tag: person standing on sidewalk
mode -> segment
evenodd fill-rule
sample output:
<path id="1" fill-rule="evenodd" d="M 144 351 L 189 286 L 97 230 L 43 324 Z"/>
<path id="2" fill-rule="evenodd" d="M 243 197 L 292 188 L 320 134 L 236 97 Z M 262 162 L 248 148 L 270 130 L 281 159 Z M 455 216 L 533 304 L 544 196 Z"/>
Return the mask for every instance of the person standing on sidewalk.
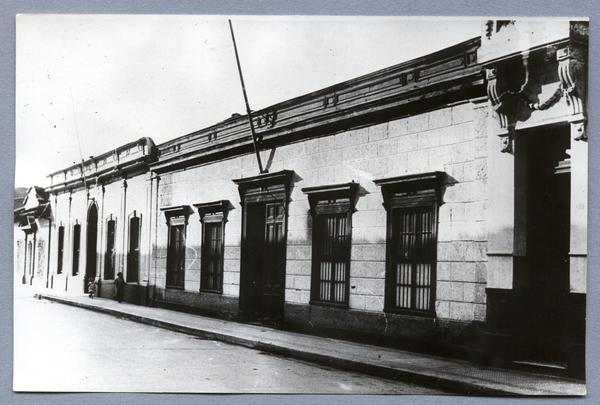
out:
<path id="1" fill-rule="evenodd" d="M 124 291 L 126 283 L 123 277 L 123 276 L 122 272 L 118 272 L 117 277 L 115 280 L 115 296 L 118 302 L 120 303 L 123 301 Z"/>
<path id="2" fill-rule="evenodd" d="M 89 298 L 93 299 L 95 295 L 96 291 L 96 286 L 94 278 L 90 277 L 89 280 L 88 284 L 88 288 Z"/>

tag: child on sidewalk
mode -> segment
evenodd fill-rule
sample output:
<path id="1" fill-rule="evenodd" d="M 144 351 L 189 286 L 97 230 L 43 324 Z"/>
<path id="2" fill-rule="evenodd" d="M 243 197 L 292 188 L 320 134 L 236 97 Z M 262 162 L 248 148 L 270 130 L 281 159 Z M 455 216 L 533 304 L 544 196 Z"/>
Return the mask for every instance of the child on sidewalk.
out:
<path id="1" fill-rule="evenodd" d="M 96 291 L 96 285 L 93 278 L 90 278 L 89 282 L 88 283 L 88 288 L 89 298 L 93 299 Z"/>

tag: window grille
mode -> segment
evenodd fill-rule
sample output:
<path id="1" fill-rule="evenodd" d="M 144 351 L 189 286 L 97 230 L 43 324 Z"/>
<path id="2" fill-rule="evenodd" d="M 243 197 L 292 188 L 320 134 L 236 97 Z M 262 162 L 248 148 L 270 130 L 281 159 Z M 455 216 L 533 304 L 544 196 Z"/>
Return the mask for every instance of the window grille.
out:
<path id="1" fill-rule="evenodd" d="M 57 265 L 57 274 L 62 274 L 63 268 L 64 246 L 64 226 L 60 225 L 58 229 L 58 244 Z"/>
<path id="2" fill-rule="evenodd" d="M 116 254 L 115 245 L 115 238 L 116 222 L 114 219 L 110 219 L 107 223 L 107 238 L 105 255 L 104 262 L 104 280 L 111 280 L 115 278 L 115 258 Z"/>
<path id="3" fill-rule="evenodd" d="M 80 244 L 81 224 L 75 224 L 73 228 L 73 250 L 72 271 L 72 275 L 75 276 L 79 274 L 79 270 L 80 248 Z"/>
<path id="4" fill-rule="evenodd" d="M 205 222 L 203 226 L 202 257 L 201 264 L 201 290 L 217 292 L 222 292 L 223 260 L 223 222 Z"/>
<path id="5" fill-rule="evenodd" d="M 352 225 L 351 221 L 358 187 L 358 183 L 348 183 L 344 184 L 313 187 L 301 189 L 308 195 L 313 221 L 313 250 L 311 284 L 311 303 L 347 306 L 349 301 L 350 261 L 352 233 Z"/>
<path id="6" fill-rule="evenodd" d="M 432 311 L 432 289 L 434 282 L 432 275 L 435 262 L 435 244 L 433 239 L 434 215 L 432 211 L 433 207 L 402 208 L 394 209 L 392 223 L 392 238 L 391 245 L 393 246 L 392 261 L 390 268 L 391 274 L 389 278 L 393 285 L 392 294 L 389 301 L 391 307 L 395 308 L 422 311 Z"/>
<path id="7" fill-rule="evenodd" d="M 392 312 L 404 312 L 417 315 L 435 316 L 437 233 L 437 220 L 438 208 L 442 201 L 442 189 L 446 176 L 442 171 L 377 180 L 373 182 L 381 186 L 387 215 L 386 283 L 385 292 L 385 310 Z"/>
<path id="8" fill-rule="evenodd" d="M 136 216 L 130 217 L 129 226 L 129 249 L 127 257 L 127 282 L 137 283 L 139 279 L 140 245 L 140 218 Z"/>
<path id="9" fill-rule="evenodd" d="M 222 293 L 223 289 L 224 249 L 224 236 L 225 226 L 229 209 L 231 205 L 229 201 L 225 200 L 196 204 L 202 225 L 201 271 L 200 282 L 200 290 L 208 292 Z"/>
<path id="10" fill-rule="evenodd" d="M 182 288 L 184 287 L 185 268 L 185 254 L 186 242 L 185 240 L 186 228 L 185 224 L 171 224 L 169 227 L 169 240 L 167 256 L 167 287 Z"/>
<path id="11" fill-rule="evenodd" d="M 187 205 L 178 206 L 161 208 L 165 215 L 167 222 L 168 229 L 167 242 L 167 258 L 166 281 L 166 287 L 183 289 L 185 280 L 186 240 L 186 230 L 189 216 L 193 210 Z"/>
<path id="12" fill-rule="evenodd" d="M 349 266 L 350 256 L 350 250 L 351 230 L 348 226 L 349 219 L 347 214 L 321 214 L 316 216 L 316 225 L 313 245 L 317 250 L 315 256 L 315 273 L 317 287 L 313 297 L 315 301 L 328 302 L 339 304 L 346 304 L 348 300 Z"/>

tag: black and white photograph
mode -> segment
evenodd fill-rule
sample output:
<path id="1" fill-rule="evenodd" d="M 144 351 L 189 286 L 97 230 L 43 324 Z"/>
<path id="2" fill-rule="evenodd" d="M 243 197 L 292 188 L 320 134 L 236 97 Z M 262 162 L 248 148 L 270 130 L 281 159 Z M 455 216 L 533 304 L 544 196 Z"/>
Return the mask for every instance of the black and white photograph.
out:
<path id="1" fill-rule="evenodd" d="M 16 16 L 16 148 L 13 233 L 14 326 L 13 385 L 14 392 L 79 392 L 237 394 L 395 394 L 575 397 L 586 396 L 586 307 L 588 244 L 588 76 L 589 22 L 587 17 L 455 17 L 79 14 L 21 14 Z"/>

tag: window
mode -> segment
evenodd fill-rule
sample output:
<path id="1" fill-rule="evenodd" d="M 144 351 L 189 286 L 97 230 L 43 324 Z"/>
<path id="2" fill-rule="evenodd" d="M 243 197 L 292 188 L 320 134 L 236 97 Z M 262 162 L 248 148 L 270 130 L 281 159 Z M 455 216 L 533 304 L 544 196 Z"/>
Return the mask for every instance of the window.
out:
<path id="1" fill-rule="evenodd" d="M 301 190 L 308 195 L 313 221 L 313 252 L 311 286 L 311 303 L 347 306 L 349 299 L 351 236 L 352 227 L 351 222 L 358 186 L 357 182 L 338 185 L 305 188 Z"/>
<path id="2" fill-rule="evenodd" d="M 385 295 L 385 311 L 434 316 L 435 312 L 436 258 L 437 246 L 437 219 L 438 207 L 441 202 L 441 191 L 445 178 L 445 172 L 432 172 L 418 175 L 397 177 L 375 181 L 382 189 L 387 216 L 386 288 Z"/>
<path id="3" fill-rule="evenodd" d="M 115 255 L 116 257 L 115 240 L 116 222 L 111 216 L 107 223 L 107 231 L 106 248 L 104 262 L 104 280 L 111 280 L 115 278 Z"/>
<path id="4" fill-rule="evenodd" d="M 80 244 L 81 224 L 75 224 L 73 228 L 73 250 L 72 271 L 72 275 L 75 276 L 79 274 L 79 268 L 80 248 Z"/>
<path id="5" fill-rule="evenodd" d="M 60 225 L 58 229 L 58 242 L 57 263 L 57 274 L 62 274 L 63 268 L 64 245 L 64 226 Z"/>
<path id="6" fill-rule="evenodd" d="M 186 228 L 187 226 L 187 221 L 192 209 L 188 206 L 180 206 L 176 207 L 162 208 L 167 219 L 168 231 L 167 261 L 166 278 L 166 287 L 184 289 L 185 271 Z"/>
<path id="7" fill-rule="evenodd" d="M 223 200 L 214 202 L 199 204 L 195 205 L 198 210 L 202 224 L 201 274 L 200 281 L 200 291 L 221 293 L 223 289 L 224 244 L 224 229 L 229 206 L 229 202 Z"/>
<path id="8" fill-rule="evenodd" d="M 139 279 L 140 245 L 140 226 L 141 222 L 139 217 L 137 217 L 134 210 L 134 216 L 130 218 L 129 225 L 129 248 L 127 258 L 127 282 L 133 282 L 137 283 Z"/>
<path id="9" fill-rule="evenodd" d="M 433 220 L 434 216 L 433 205 L 424 207 L 404 208 L 393 209 L 392 218 L 392 231 L 391 244 L 392 248 L 389 281 L 392 285 L 389 300 L 390 307 L 395 308 L 422 311 L 429 311 L 433 309 L 432 288 L 434 281 L 432 277 L 432 270 L 435 264 L 436 245 L 433 240 L 434 228 Z"/>

